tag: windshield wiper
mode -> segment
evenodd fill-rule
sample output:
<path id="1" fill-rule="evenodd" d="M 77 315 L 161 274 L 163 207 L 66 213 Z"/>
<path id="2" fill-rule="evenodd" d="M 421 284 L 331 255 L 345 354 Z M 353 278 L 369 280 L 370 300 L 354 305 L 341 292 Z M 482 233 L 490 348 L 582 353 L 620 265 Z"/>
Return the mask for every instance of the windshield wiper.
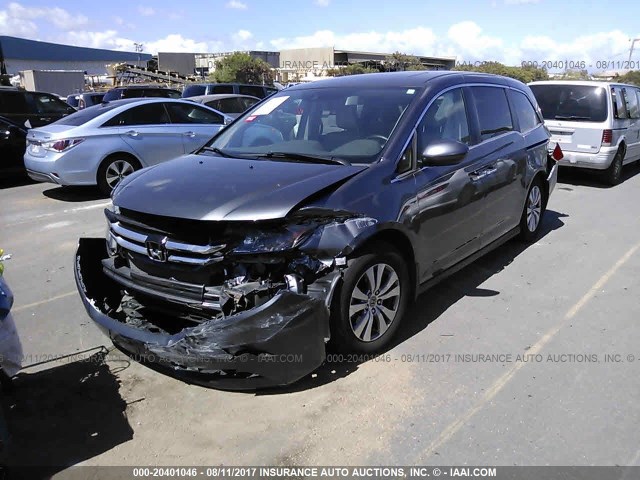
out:
<path id="1" fill-rule="evenodd" d="M 591 117 L 581 116 L 570 115 L 572 116 L 555 115 L 555 119 L 560 120 L 591 120 Z"/>
<path id="2" fill-rule="evenodd" d="M 326 157 L 290 152 L 270 152 L 258 155 L 257 158 L 267 158 L 288 159 L 302 161 L 312 163 L 337 164 L 350 166 L 351 163 L 341 158 L 335 157 Z"/>
<path id="3" fill-rule="evenodd" d="M 230 158 L 234 158 L 234 156 L 216 147 L 203 146 L 202 149 L 204 151 L 209 151 L 217 154 L 223 157 Z"/>

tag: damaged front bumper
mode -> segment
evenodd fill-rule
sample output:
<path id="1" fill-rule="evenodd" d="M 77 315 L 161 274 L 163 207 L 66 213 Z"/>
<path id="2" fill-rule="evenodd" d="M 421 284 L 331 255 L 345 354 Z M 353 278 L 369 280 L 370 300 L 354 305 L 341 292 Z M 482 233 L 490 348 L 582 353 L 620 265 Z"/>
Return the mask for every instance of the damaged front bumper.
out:
<path id="1" fill-rule="evenodd" d="M 92 319 L 111 340 L 118 349 L 149 367 L 190 383 L 232 390 L 246 390 L 291 384 L 318 368 L 325 359 L 325 340 L 328 336 L 329 312 L 326 302 L 308 295 L 282 290 L 265 303 L 252 309 L 185 328 L 174 334 L 157 329 L 141 328 L 145 318 L 129 319 L 122 309 L 123 287 L 103 272 L 102 260 L 108 258 L 105 239 L 84 238 L 79 241 L 75 262 L 75 279 L 85 308 Z"/>

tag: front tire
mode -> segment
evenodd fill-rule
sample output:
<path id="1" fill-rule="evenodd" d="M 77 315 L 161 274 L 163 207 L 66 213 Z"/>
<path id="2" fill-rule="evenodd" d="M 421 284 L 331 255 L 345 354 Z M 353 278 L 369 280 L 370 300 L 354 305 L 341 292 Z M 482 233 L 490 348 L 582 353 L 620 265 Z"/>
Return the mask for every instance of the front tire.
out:
<path id="1" fill-rule="evenodd" d="M 345 274 L 343 283 L 333 302 L 331 316 L 331 328 L 332 344 L 340 351 L 347 353 L 371 353 L 381 350 L 389 344 L 397 330 L 405 313 L 411 291 L 407 266 L 405 260 L 389 244 L 379 242 L 373 245 L 351 260 Z"/>
<path id="2" fill-rule="evenodd" d="M 115 154 L 106 158 L 99 167 L 97 175 L 97 184 L 102 193 L 106 195 L 110 195 L 114 188 L 119 184 L 121 180 L 135 171 L 141 168 L 140 163 L 132 157 L 122 154 Z"/>
<path id="3" fill-rule="evenodd" d="M 529 243 L 535 241 L 538 237 L 546 204 L 545 198 L 545 194 L 542 182 L 538 176 L 532 184 L 528 192 L 520 223 L 520 240 Z"/>

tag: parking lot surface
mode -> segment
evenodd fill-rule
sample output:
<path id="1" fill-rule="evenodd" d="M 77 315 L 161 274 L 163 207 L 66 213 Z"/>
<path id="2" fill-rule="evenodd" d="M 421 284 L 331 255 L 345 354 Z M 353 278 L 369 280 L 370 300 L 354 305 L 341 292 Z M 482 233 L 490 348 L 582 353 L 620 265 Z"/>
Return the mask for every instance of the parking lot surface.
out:
<path id="1" fill-rule="evenodd" d="M 66 189 L 47 184 L 4 182 L 0 191 L 0 246 L 13 255 L 4 272 L 15 295 L 14 315 L 24 348 L 26 369 L 16 379 L 16 391 L 9 399 L 9 426 L 14 432 L 13 460 L 18 464 L 51 465 L 53 474 L 75 465 L 640 465 L 640 434 L 635 419 L 639 418 L 640 310 L 637 299 L 640 280 L 640 171 L 636 165 L 625 168 L 625 182 L 608 189 L 587 173 L 562 172 L 549 204 L 539 241 L 528 247 L 513 240 L 419 297 L 403 325 L 394 348 L 375 359 L 333 355 L 318 371 L 289 388 L 253 393 L 233 393 L 184 384 L 128 360 L 95 328 L 81 304 L 73 278 L 73 254 L 79 236 L 104 236 L 106 225 L 102 211 L 110 202 L 92 189 Z"/>

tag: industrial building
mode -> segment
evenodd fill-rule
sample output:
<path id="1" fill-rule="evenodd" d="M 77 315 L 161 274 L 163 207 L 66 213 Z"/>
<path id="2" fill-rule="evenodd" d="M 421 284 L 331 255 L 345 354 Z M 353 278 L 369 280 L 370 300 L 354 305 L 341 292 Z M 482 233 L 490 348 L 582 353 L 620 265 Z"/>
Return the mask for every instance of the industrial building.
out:
<path id="1" fill-rule="evenodd" d="M 359 51 L 341 50 L 330 47 L 319 47 L 321 48 L 281 49 L 279 58 L 278 79 L 283 82 L 306 80 L 323 76 L 327 70 L 338 68 L 352 64 L 361 64 L 369 66 L 378 65 L 383 66 L 387 58 L 392 53 L 379 53 Z M 415 56 L 421 64 L 428 69 L 437 70 L 449 70 L 455 66 L 456 57 Z"/>
<path id="2" fill-rule="evenodd" d="M 0 60 L 3 59 L 7 75 L 17 75 L 20 71 L 31 70 L 79 70 L 91 75 L 101 76 L 109 74 L 106 65 L 117 63 L 127 63 L 135 65 L 145 66 L 152 56 L 145 53 L 116 51 L 110 50 L 71 46 L 7 36 L 0 36 Z"/>

